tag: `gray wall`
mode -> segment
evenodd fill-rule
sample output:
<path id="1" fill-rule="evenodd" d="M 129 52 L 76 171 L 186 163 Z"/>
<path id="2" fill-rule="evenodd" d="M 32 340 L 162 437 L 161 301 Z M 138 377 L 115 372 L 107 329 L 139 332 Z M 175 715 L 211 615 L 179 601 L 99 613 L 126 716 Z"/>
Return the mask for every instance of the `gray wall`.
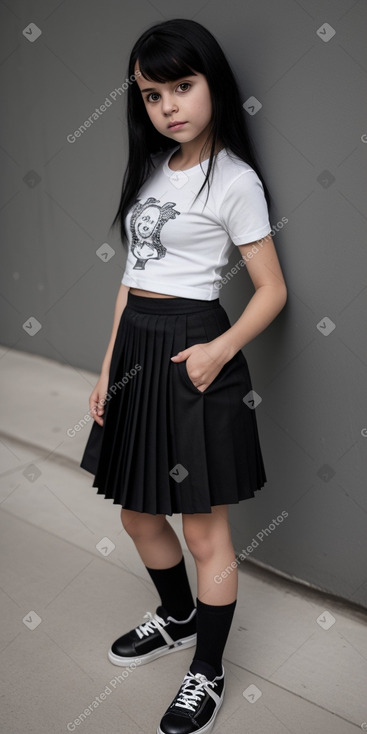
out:
<path id="1" fill-rule="evenodd" d="M 3 256 L 1 287 L 3 324 L 0 341 L 9 348 L 43 355 L 67 365 L 99 371 L 110 333 L 115 299 L 123 272 L 125 256 L 117 234 L 111 236 L 109 228 L 117 207 L 126 155 L 125 97 L 122 93 L 74 144 L 66 138 L 125 81 L 128 55 L 135 38 L 152 23 L 172 17 L 192 17 L 213 31 L 236 71 L 244 102 L 253 95 L 263 106 L 247 119 L 275 205 L 270 214 L 273 226 L 284 217 L 289 221 L 273 236 L 288 286 L 288 304 L 271 326 L 244 348 L 256 392 L 261 396 L 257 417 L 269 483 L 255 498 L 230 509 L 235 550 L 247 549 L 247 558 L 367 607 L 366 490 L 366 448 L 367 444 L 365 311 L 367 306 L 365 212 L 367 139 L 366 80 L 366 3 L 349 1 L 266 0 L 210 2 L 142 1 L 73 2 L 16 0 L 0 6 L 1 45 L 0 87 L 3 104 L 1 147 L 2 168 L 1 217 Z M 247 271 L 243 267 L 222 289 L 220 297 L 232 323 L 239 317 L 253 291 Z M 96 252 L 106 241 L 115 252 L 106 263 Z M 23 326 L 33 316 L 42 326 L 32 337 Z M 26 31 L 31 22 L 42 31 L 37 39 Z M 239 261 L 235 247 L 228 269 Z M 326 23 L 334 29 L 330 38 Z"/>

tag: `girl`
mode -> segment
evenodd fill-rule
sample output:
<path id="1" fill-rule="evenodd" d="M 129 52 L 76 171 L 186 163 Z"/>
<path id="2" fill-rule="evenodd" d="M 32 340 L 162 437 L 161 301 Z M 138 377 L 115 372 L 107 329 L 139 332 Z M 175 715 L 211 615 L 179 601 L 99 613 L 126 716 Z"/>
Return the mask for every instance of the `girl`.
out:
<path id="1" fill-rule="evenodd" d="M 270 233 L 268 209 L 269 196 L 253 156 L 235 78 L 218 43 L 204 27 L 191 20 L 176 19 L 153 25 L 138 40 L 130 53 L 127 110 L 130 155 L 123 181 L 120 205 L 113 223 L 120 222 L 122 239 L 128 240 L 128 255 L 115 310 L 112 333 L 99 380 L 90 397 L 90 412 L 95 418 L 80 466 L 95 475 L 93 485 L 99 493 L 121 505 L 121 519 L 157 589 L 161 604 L 154 613 L 146 612 L 147 620 L 116 640 L 107 654 L 112 663 L 126 667 L 138 659 L 143 664 L 169 653 L 197 644 L 191 666 L 157 728 L 157 734 L 197 734 L 210 731 L 224 696 L 223 654 L 237 599 L 236 563 L 219 585 L 216 579 L 235 559 L 228 519 L 228 505 L 251 497 L 267 482 L 260 446 L 247 361 L 240 349 L 271 323 L 286 303 L 286 287 Z M 219 299 L 222 271 L 233 245 L 239 250 L 256 290 L 239 320 L 232 327 Z M 197 597 L 195 606 L 187 576 L 181 545 L 166 516 L 181 512 L 184 536 L 197 568 Z"/>

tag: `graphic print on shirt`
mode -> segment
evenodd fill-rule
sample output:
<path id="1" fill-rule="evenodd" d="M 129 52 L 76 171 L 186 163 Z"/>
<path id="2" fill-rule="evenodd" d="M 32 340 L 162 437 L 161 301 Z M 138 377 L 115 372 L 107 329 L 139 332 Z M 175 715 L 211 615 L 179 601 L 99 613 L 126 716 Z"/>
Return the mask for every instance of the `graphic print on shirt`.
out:
<path id="1" fill-rule="evenodd" d="M 130 250 L 137 259 L 133 269 L 145 270 L 145 265 L 148 260 L 163 258 L 166 254 L 167 248 L 162 245 L 160 237 L 161 229 L 169 219 L 173 219 L 181 213 L 173 209 L 175 202 L 170 202 L 160 205 L 158 200 L 153 197 L 149 197 L 143 204 L 139 201 L 133 206 L 130 222 L 130 229 L 132 236 L 132 240 Z"/>

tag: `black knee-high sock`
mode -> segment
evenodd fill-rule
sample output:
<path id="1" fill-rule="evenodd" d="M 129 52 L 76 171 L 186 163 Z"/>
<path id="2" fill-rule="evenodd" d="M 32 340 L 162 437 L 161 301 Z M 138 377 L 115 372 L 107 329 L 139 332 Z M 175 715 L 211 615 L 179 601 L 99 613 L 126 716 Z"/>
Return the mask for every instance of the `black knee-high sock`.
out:
<path id="1" fill-rule="evenodd" d="M 185 620 L 190 614 L 195 606 L 187 575 L 184 556 L 177 565 L 170 568 L 164 569 L 151 569 L 145 566 L 160 596 L 162 605 L 172 617 L 178 620 Z"/>
<path id="2" fill-rule="evenodd" d="M 190 669 L 194 673 L 201 672 L 209 678 L 213 678 L 215 675 L 221 675 L 222 671 L 222 658 L 224 649 L 230 629 L 237 600 L 229 604 L 219 606 L 206 604 L 197 599 L 197 645 L 194 657 Z"/>

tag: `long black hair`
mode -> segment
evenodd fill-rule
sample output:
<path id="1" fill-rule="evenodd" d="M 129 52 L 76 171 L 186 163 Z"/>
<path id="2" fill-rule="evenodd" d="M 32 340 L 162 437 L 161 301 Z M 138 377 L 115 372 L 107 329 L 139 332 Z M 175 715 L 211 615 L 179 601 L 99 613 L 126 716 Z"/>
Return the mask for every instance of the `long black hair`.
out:
<path id="1" fill-rule="evenodd" d="M 134 73 L 137 60 L 139 61 L 139 69 L 144 78 L 161 83 L 178 79 L 196 72 L 205 75 L 210 92 L 212 105 L 211 138 L 211 146 L 207 174 L 197 197 L 207 183 L 210 187 L 209 178 L 213 166 L 215 146 L 219 140 L 227 150 L 231 151 L 254 169 L 262 182 L 268 207 L 271 202 L 270 194 L 256 160 L 254 150 L 245 121 L 239 89 L 233 72 L 220 46 L 212 34 L 200 24 L 190 19 L 171 19 L 152 26 L 141 35 L 131 51 L 128 68 L 129 81 L 127 103 L 128 141 L 129 157 L 122 184 L 122 191 L 119 207 L 111 227 L 119 222 L 122 240 L 126 237 L 125 218 L 141 187 L 149 175 L 154 165 L 151 159 L 152 154 L 177 148 L 177 142 L 163 135 L 156 130 L 149 117 Z"/>

